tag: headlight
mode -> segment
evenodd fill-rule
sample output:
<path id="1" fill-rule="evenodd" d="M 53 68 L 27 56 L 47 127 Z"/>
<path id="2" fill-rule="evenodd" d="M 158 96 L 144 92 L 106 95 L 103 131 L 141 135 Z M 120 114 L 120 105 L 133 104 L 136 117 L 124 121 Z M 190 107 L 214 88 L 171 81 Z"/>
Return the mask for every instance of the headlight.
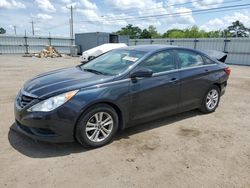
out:
<path id="1" fill-rule="evenodd" d="M 28 111 L 32 112 L 36 111 L 47 112 L 51 111 L 62 105 L 73 97 L 78 91 L 79 90 L 75 90 L 73 91 L 72 91 L 55 96 L 47 99 L 36 104 L 28 109 Z"/>

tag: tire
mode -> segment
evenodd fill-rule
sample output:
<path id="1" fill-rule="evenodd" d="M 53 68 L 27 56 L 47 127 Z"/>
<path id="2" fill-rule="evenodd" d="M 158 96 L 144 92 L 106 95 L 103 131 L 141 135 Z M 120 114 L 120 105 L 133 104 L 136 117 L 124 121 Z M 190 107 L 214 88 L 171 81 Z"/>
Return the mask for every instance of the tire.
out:
<path id="1" fill-rule="evenodd" d="M 209 113 L 211 113 L 215 111 L 219 104 L 220 100 L 220 90 L 218 86 L 214 85 L 210 87 L 203 98 L 202 104 L 200 108 L 200 111 L 206 114 Z M 209 101 L 213 101 L 214 102 L 209 103 Z M 213 97 L 213 100 L 212 99 Z"/>
<path id="2" fill-rule="evenodd" d="M 118 121 L 118 116 L 116 112 L 111 106 L 104 104 L 100 104 L 92 107 L 82 114 L 76 126 L 76 130 L 75 135 L 76 139 L 79 143 L 85 147 L 95 148 L 100 147 L 108 143 L 112 140 L 118 129 L 119 119 Z"/>

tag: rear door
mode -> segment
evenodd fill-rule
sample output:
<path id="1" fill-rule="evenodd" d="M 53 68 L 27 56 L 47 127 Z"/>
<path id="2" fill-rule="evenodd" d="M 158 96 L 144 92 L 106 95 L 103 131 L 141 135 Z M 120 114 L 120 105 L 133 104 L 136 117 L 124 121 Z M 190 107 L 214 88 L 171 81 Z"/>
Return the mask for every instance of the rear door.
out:
<path id="1" fill-rule="evenodd" d="M 204 95 L 211 84 L 211 75 L 213 71 L 212 65 L 213 67 L 215 64 L 213 61 L 207 62 L 206 61 L 202 55 L 192 50 L 176 50 L 177 58 L 179 63 L 180 77 L 180 89 L 181 105 L 181 109 L 184 110 L 192 109 L 200 106 Z"/>
<path id="2" fill-rule="evenodd" d="M 173 50 L 166 50 L 154 54 L 146 60 L 139 65 L 138 65 L 152 70 L 153 72 L 152 77 L 146 78 L 140 78 L 136 80 L 136 82 L 131 81 L 130 91 L 132 98 L 131 113 L 130 117 L 134 120 L 138 120 L 150 117 L 164 113 L 166 114 L 170 112 L 174 113 L 178 109 L 179 103 L 180 86 L 179 83 L 179 73 L 177 68 L 177 64 L 175 58 Z"/>

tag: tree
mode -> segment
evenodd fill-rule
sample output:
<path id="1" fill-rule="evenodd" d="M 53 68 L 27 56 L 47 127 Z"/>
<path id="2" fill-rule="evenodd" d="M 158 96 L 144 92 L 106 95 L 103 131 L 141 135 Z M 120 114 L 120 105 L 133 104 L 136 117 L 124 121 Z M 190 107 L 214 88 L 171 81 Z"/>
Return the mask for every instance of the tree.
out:
<path id="1" fill-rule="evenodd" d="M 206 33 L 204 31 L 200 31 L 198 27 L 196 26 L 191 26 L 193 27 L 184 30 L 185 34 L 185 38 L 199 38 L 206 37 Z"/>
<path id="2" fill-rule="evenodd" d="M 223 32 L 219 31 L 221 30 L 217 30 L 215 31 L 211 31 L 207 32 L 207 37 L 212 38 L 218 38 L 222 36 L 223 36 Z"/>
<path id="3" fill-rule="evenodd" d="M 0 34 L 5 34 L 6 32 L 6 30 L 4 28 L 0 27 Z"/>
<path id="4" fill-rule="evenodd" d="M 238 21 L 232 22 L 232 25 L 228 27 L 228 31 L 234 36 L 232 37 L 247 37 L 249 36 L 249 32 L 250 30 L 244 26 L 244 24 L 237 20 Z"/>
<path id="5" fill-rule="evenodd" d="M 153 25 L 150 25 L 148 28 L 148 30 L 151 36 L 151 38 L 160 38 L 161 36 L 161 34 L 157 32 L 156 26 L 155 28 Z"/>
<path id="6" fill-rule="evenodd" d="M 191 28 L 183 29 L 185 30 L 179 29 L 172 29 L 167 31 L 163 34 L 163 38 L 210 38 L 216 38 L 221 36 L 222 34 L 220 30 L 215 31 L 211 31 L 207 32 L 204 30 L 198 30 L 200 29 L 196 26 L 192 26 Z"/>
<path id="7" fill-rule="evenodd" d="M 129 24 L 125 27 L 121 28 L 121 30 L 117 31 L 116 34 L 123 35 L 130 35 L 128 36 L 132 39 L 140 38 L 141 32 L 142 32 L 140 28 L 136 26 L 131 25 L 133 24 Z"/>
<path id="8" fill-rule="evenodd" d="M 183 30 L 177 29 L 170 29 L 172 30 L 168 30 L 161 36 L 164 38 L 184 38 L 185 36 L 185 34 Z"/>
<path id="9" fill-rule="evenodd" d="M 232 37 L 232 34 L 227 30 L 229 29 L 225 29 L 221 32 L 222 34 L 221 33 L 222 37 Z"/>
<path id="10" fill-rule="evenodd" d="M 146 29 L 143 29 L 143 30 L 140 36 L 141 39 L 145 39 L 152 38 L 152 36 L 150 32 Z"/>
<path id="11" fill-rule="evenodd" d="M 116 32 L 116 34 L 127 35 L 132 39 L 141 38 L 141 39 L 145 38 L 209 38 L 230 37 L 234 36 L 241 37 L 246 37 L 250 35 L 250 29 L 245 27 L 241 22 L 237 20 L 237 21 L 231 23 L 233 24 L 226 29 L 222 30 L 205 31 L 200 29 L 196 26 L 195 25 L 189 28 L 183 29 L 171 29 L 162 34 L 158 33 L 156 27 L 152 25 L 149 26 L 149 27 L 142 30 L 138 27 L 131 24 L 130 24 Z"/>

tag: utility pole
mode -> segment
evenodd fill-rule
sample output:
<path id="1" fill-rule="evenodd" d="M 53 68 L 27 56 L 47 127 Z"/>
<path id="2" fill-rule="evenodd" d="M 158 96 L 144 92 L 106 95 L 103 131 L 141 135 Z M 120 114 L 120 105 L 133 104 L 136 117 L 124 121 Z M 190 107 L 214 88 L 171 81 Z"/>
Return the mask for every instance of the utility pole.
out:
<path id="1" fill-rule="evenodd" d="M 13 25 L 15 36 L 16 34 L 16 27 L 17 26 Z"/>
<path id="2" fill-rule="evenodd" d="M 73 29 L 73 9 L 72 5 L 69 7 L 66 6 L 66 8 L 70 9 L 70 21 L 69 19 L 70 27 L 70 32 L 71 46 L 71 51 L 70 49 L 71 53 L 70 51 L 71 56 L 73 56 L 73 50 L 74 50 L 73 46 L 74 42 L 73 37 L 74 34 Z"/>
<path id="3" fill-rule="evenodd" d="M 72 41 L 72 46 L 73 44 L 73 34 L 74 36 L 73 27 L 73 9 L 72 5 L 69 7 L 65 7 L 69 9 L 70 9 L 70 21 L 69 19 L 70 27 L 70 37 Z"/>
<path id="4" fill-rule="evenodd" d="M 32 35 L 34 36 L 35 35 L 34 28 L 34 23 L 33 19 L 30 23 L 32 24 Z"/>
<path id="5" fill-rule="evenodd" d="M 73 9 L 72 4 L 70 8 L 71 12 L 71 37 L 73 43 Z M 73 45 L 73 44 L 72 43 L 72 45 Z"/>

